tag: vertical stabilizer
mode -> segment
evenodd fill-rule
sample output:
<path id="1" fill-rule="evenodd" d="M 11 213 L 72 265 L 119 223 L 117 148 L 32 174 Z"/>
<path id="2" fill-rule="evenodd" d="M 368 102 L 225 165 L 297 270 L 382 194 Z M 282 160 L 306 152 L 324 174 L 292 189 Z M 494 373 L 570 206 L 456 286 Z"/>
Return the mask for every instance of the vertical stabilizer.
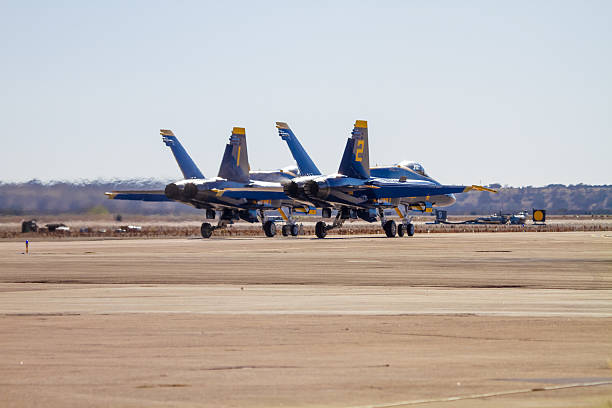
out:
<path id="1" fill-rule="evenodd" d="M 369 156 L 368 134 L 367 121 L 361 120 L 357 120 L 354 126 L 351 138 L 348 139 L 338 172 L 346 176 L 363 179 L 367 179 L 370 177 Z"/>
<path id="2" fill-rule="evenodd" d="M 293 132 L 285 122 L 276 122 L 276 126 L 280 137 L 287 142 L 287 144 L 298 167 L 301 176 L 310 175 L 321 175 L 321 173 L 303 147 Z"/>
<path id="3" fill-rule="evenodd" d="M 183 147 L 176 136 L 175 136 L 171 130 L 165 129 L 160 129 L 160 133 L 163 141 L 171 150 L 176 160 L 185 179 L 203 179 L 204 177 L 200 170 Z"/>
<path id="4" fill-rule="evenodd" d="M 227 180 L 241 182 L 245 183 L 249 181 L 249 174 L 250 168 L 248 160 L 245 129 L 238 127 L 234 127 L 230 138 L 230 142 L 227 144 L 219 171 L 218 176 Z"/>

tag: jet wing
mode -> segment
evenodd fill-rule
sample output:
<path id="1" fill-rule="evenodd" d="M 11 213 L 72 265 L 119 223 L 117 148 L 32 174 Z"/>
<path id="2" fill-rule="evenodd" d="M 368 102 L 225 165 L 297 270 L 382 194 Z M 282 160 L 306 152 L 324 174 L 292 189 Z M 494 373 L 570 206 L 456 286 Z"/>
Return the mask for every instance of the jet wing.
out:
<path id="1" fill-rule="evenodd" d="M 378 198 L 389 198 L 416 197 L 453 194 L 467 192 L 473 190 L 497 193 L 497 191 L 495 190 L 480 186 L 474 185 L 469 186 L 455 185 L 416 185 L 404 182 L 391 185 L 384 185 L 377 189 L 373 189 L 368 195 Z"/>
<path id="2" fill-rule="evenodd" d="M 139 201 L 160 202 L 168 202 L 173 201 L 166 196 L 163 190 L 144 191 L 136 190 L 130 190 L 128 191 L 118 191 L 106 192 L 105 194 L 109 199 L 120 200 L 135 200 Z"/>

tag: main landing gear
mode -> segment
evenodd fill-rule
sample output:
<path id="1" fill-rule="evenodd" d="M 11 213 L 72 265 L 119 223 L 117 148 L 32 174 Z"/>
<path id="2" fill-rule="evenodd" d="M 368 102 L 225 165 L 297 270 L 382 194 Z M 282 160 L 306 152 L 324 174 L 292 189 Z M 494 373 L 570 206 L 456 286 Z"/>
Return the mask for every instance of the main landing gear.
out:
<path id="1" fill-rule="evenodd" d="M 295 221 L 292 216 L 292 209 L 290 208 L 287 210 L 289 215 L 286 214 L 282 207 L 278 209 L 278 210 L 282 217 L 286 222 L 281 228 L 281 232 L 284 237 L 291 236 L 298 236 L 300 232 L 300 227 Z M 277 231 L 277 227 L 274 221 L 265 219 L 265 215 L 263 211 L 264 210 L 260 210 L 260 216 L 262 220 L 262 227 L 266 237 L 274 237 Z"/>
<path id="2" fill-rule="evenodd" d="M 349 210 L 350 209 L 342 208 L 337 214 L 332 225 L 327 225 L 324 221 L 320 221 L 316 223 L 315 228 L 315 235 L 319 238 L 325 238 L 329 230 L 343 226 L 344 221 L 350 217 Z M 323 216 L 325 217 L 327 214 L 331 218 L 331 209 L 326 209 L 324 209 Z M 326 213 L 325 210 L 329 210 Z"/>
<path id="3" fill-rule="evenodd" d="M 299 233 L 299 227 L 298 225 L 294 223 L 295 224 L 286 224 L 282 226 L 282 235 L 286 237 L 290 235 L 293 236 L 297 236 Z"/>
<path id="4" fill-rule="evenodd" d="M 264 232 L 267 237 L 274 237 L 276 234 L 276 226 L 274 222 L 269 220 L 263 223 L 263 228 Z"/>
<path id="5" fill-rule="evenodd" d="M 214 228 L 211 224 L 206 222 L 201 225 L 201 234 L 203 238 L 210 238 L 214 230 Z"/>
<path id="6" fill-rule="evenodd" d="M 229 219 L 230 220 L 226 219 L 220 218 L 217 225 L 215 226 L 211 225 L 210 223 L 206 222 L 201 225 L 201 234 L 203 238 L 210 238 L 215 230 L 218 229 L 222 229 L 227 227 L 227 225 L 231 224 L 233 220 Z"/>
<path id="7" fill-rule="evenodd" d="M 412 222 L 412 218 L 405 216 L 406 212 L 402 213 L 400 209 L 396 206 L 395 210 L 401 218 L 400 224 L 394 221 L 386 218 L 383 208 L 378 208 L 378 218 L 380 219 L 381 225 L 387 237 L 391 238 L 397 236 L 402 237 L 407 236 L 412 237 L 415 232 L 415 227 Z M 335 228 L 341 227 L 346 219 L 359 217 L 369 222 L 374 222 L 377 218 L 375 212 L 370 214 L 357 212 L 355 215 L 350 208 L 342 207 L 338 212 L 332 225 L 328 225 L 323 221 L 317 222 L 315 226 L 315 235 L 319 238 L 326 238 L 327 232 Z M 323 213 L 324 216 L 329 214 Z"/>
<path id="8" fill-rule="evenodd" d="M 203 223 L 201 226 L 201 234 L 203 238 L 210 238 L 215 230 L 218 229 L 222 229 L 227 227 L 231 220 L 220 219 L 218 223 L 218 225 L 214 226 L 207 222 Z"/>
<path id="9" fill-rule="evenodd" d="M 410 237 L 414 235 L 415 231 L 415 229 L 414 224 L 410 223 L 404 224 L 403 223 L 398 225 L 397 230 L 397 235 L 400 237 L 404 237 L 404 235 L 406 235 Z"/>
<path id="10" fill-rule="evenodd" d="M 384 210 L 379 209 L 379 215 L 381 220 L 381 224 L 385 233 L 387 237 L 395 237 L 396 235 L 400 237 L 408 236 L 410 237 L 414 235 L 415 231 L 415 227 L 412 221 L 411 217 L 406 216 L 407 211 L 405 210 L 403 214 L 399 208 L 400 207 L 395 207 L 396 211 L 401 218 L 400 224 L 398 225 L 392 220 L 387 220 L 384 214 Z"/>
<path id="11" fill-rule="evenodd" d="M 397 227 L 395 221 L 391 220 L 389 220 L 383 223 L 383 230 L 384 230 L 387 237 L 395 237 L 397 232 Z"/>
<path id="12" fill-rule="evenodd" d="M 207 222 L 202 223 L 200 231 L 203 238 L 210 238 L 215 230 L 225 228 L 229 225 L 233 223 L 233 220 L 239 218 L 239 214 L 231 210 L 226 209 L 220 213 L 219 220 L 216 226 L 211 225 L 211 223 Z M 216 211 L 213 209 L 206 209 L 206 218 L 212 220 L 216 219 Z"/>
<path id="13" fill-rule="evenodd" d="M 226 209 L 221 212 L 218 223 L 215 227 L 208 222 L 202 223 L 200 231 L 203 238 L 210 238 L 215 230 L 225 228 L 229 225 L 233 224 L 234 220 L 241 219 L 251 223 L 258 221 L 257 212 L 253 210 L 238 211 L 229 209 Z M 300 227 L 293 219 L 291 215 L 291 209 L 289 209 L 289 216 L 286 216 L 281 208 L 280 211 L 287 223 L 281 227 L 283 236 L 298 236 L 300 232 Z M 266 219 L 264 210 L 259 210 L 259 217 L 262 221 L 262 229 L 267 237 L 274 237 L 277 232 L 277 227 L 274 220 Z M 214 219 L 217 213 L 213 210 L 206 210 L 206 219 Z"/>

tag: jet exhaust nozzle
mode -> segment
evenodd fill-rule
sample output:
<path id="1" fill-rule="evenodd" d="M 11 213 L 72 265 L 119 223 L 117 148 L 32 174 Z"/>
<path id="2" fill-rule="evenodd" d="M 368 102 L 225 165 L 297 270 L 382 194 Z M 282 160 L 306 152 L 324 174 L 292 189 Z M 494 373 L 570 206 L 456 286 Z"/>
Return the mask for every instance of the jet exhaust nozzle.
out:
<path id="1" fill-rule="evenodd" d="M 175 200 L 179 198 L 180 198 L 180 191 L 178 186 L 174 183 L 169 183 L 165 188 L 164 192 L 166 196 L 170 199 Z"/>
<path id="2" fill-rule="evenodd" d="M 300 189 L 297 183 L 293 181 L 291 181 L 283 185 L 283 190 L 285 194 L 289 197 L 293 198 L 297 198 L 300 192 Z"/>
<path id="3" fill-rule="evenodd" d="M 183 190 L 183 194 L 184 198 L 188 200 L 193 199 L 196 195 L 198 191 L 198 190 L 197 186 L 193 183 L 187 183 L 186 185 L 185 183 Z"/>
<path id="4" fill-rule="evenodd" d="M 317 182 L 313 180 L 309 180 L 304 186 L 304 191 L 306 195 L 311 198 L 315 198 L 324 199 L 328 197 L 330 190 L 329 186 L 326 181 L 321 182 Z"/>

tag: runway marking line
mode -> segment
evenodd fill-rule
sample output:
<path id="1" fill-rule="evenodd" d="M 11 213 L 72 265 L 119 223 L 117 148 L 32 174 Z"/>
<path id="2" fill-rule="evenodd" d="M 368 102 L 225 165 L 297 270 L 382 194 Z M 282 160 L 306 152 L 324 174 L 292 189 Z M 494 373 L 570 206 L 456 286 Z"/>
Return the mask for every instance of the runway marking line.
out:
<path id="1" fill-rule="evenodd" d="M 541 391 L 550 391 L 570 388 L 587 387 L 612 384 L 612 381 L 598 381 L 600 382 L 577 383 L 561 385 L 537 387 L 488 393 L 449 397 L 445 398 L 424 399 L 418 400 L 412 400 L 389 403 L 350 407 L 353 408 L 384 408 L 433 403 L 448 402 L 471 399 L 476 399 L 510 395 L 517 394 Z"/>

